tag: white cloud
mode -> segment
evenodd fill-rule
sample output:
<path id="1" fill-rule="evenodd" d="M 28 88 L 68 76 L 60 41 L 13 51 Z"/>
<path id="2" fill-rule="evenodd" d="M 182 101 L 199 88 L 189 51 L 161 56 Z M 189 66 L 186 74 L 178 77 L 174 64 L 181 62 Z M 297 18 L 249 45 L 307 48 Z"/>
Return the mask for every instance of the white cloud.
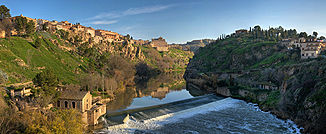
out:
<path id="1" fill-rule="evenodd" d="M 119 22 L 116 20 L 112 20 L 108 21 L 102 20 L 97 20 L 99 21 L 94 21 L 89 24 L 102 25 L 106 25 L 113 24 Z"/>
<path id="2" fill-rule="evenodd" d="M 166 5 L 164 6 L 154 6 L 150 7 L 138 8 L 131 8 L 123 12 L 123 16 L 134 15 L 140 14 L 151 13 L 156 12 L 167 9 L 173 6 L 171 5 Z"/>
<path id="3" fill-rule="evenodd" d="M 111 19 L 123 17 L 133 15 L 144 14 L 148 13 L 152 13 L 160 11 L 167 9 L 171 7 L 173 7 L 173 5 L 163 5 L 159 6 L 154 6 L 138 8 L 130 8 L 126 10 L 121 12 L 117 12 L 103 13 L 97 15 L 93 17 L 89 18 L 89 20 L 106 19 Z"/>

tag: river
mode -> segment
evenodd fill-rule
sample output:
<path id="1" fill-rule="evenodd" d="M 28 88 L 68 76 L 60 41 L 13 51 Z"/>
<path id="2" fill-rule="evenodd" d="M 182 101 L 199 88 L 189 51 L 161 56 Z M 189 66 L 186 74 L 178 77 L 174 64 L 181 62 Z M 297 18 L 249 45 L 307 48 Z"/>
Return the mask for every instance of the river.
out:
<path id="1" fill-rule="evenodd" d="M 152 86 L 144 86 L 148 88 L 130 88 L 120 95 L 121 98 L 107 104 L 108 112 L 106 116 L 101 119 L 101 128 L 94 131 L 97 133 L 147 133 L 151 134 L 180 133 L 184 133 L 195 134 L 200 133 L 207 134 L 212 133 L 233 134 L 260 133 L 258 134 L 271 133 L 299 133 L 299 129 L 293 122 L 288 120 L 286 121 L 279 119 L 270 113 L 261 111 L 255 104 L 247 103 L 241 100 L 223 97 L 212 94 L 204 95 L 199 92 L 188 91 L 182 86 L 170 87 L 172 86 L 165 87 L 161 85 L 170 85 L 158 82 Z"/>

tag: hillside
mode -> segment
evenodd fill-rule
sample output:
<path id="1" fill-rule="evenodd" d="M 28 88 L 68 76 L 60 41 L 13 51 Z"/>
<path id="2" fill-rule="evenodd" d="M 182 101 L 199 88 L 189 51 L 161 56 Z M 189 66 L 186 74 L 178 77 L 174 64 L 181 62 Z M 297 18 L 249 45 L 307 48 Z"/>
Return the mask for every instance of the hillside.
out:
<path id="1" fill-rule="evenodd" d="M 184 50 L 188 50 L 194 52 L 195 52 L 200 48 L 205 46 L 215 41 L 216 40 L 210 39 L 203 39 L 199 40 L 193 40 L 184 44 L 179 44 L 183 49 Z"/>
<path id="2" fill-rule="evenodd" d="M 6 72 L 9 78 L 9 83 L 12 83 L 29 81 L 39 72 L 45 69 L 52 69 L 58 76 L 62 81 L 70 83 L 76 83 L 78 76 L 83 73 L 82 68 L 86 68 L 87 64 L 83 62 L 79 56 L 73 56 L 68 52 L 64 51 L 50 41 L 48 40 L 58 40 L 55 36 L 48 33 L 41 34 L 37 33 L 32 37 L 28 38 L 16 37 L 12 37 L 9 39 L 0 39 L 0 45 L 1 43 L 0 52 L 0 69 L 5 72 Z M 42 42 L 41 47 L 37 49 L 33 46 L 34 40 L 37 36 L 41 36 L 43 38 Z"/>
<path id="3" fill-rule="evenodd" d="M 270 37 L 262 36 L 257 38 L 255 31 L 251 31 L 241 35 L 232 34 L 223 39 L 221 39 L 203 48 L 200 48 L 188 65 L 186 72 L 184 76 L 187 82 L 187 88 L 192 89 L 199 89 L 217 93 L 226 96 L 230 96 L 259 104 L 262 109 L 271 112 L 281 118 L 286 119 L 290 119 L 300 126 L 304 128 L 304 132 L 313 133 L 325 133 L 326 101 L 320 98 L 325 98 L 326 86 L 325 84 L 326 80 L 326 59 L 321 57 L 310 59 L 301 59 L 300 48 L 295 47 L 291 48 L 282 44 L 282 38 L 288 38 L 290 37 Z M 267 30 L 259 30 L 263 33 L 269 33 L 271 29 Z M 291 38 L 297 38 L 301 35 L 294 35 Z"/>
<path id="4" fill-rule="evenodd" d="M 30 81 L 39 72 L 45 69 L 52 69 L 63 83 L 78 83 L 81 76 L 88 73 L 90 63 L 102 55 L 119 55 L 124 58 L 132 64 L 135 64 L 143 61 L 147 63 L 151 68 L 160 70 L 173 71 L 184 71 L 190 57 L 192 56 L 192 53 L 176 49 L 172 49 L 167 52 L 160 52 L 150 46 L 144 45 L 134 45 L 130 43 L 120 44 L 108 43 L 110 44 L 96 44 L 92 46 L 88 46 L 85 44 L 75 45 L 62 39 L 59 35 L 55 33 L 43 32 L 39 31 L 29 37 L 20 37 L 14 36 L 10 38 L 0 39 L 0 69 L 5 73 L 8 78 L 7 83 L 16 83 Z M 38 38 L 42 39 L 40 48 L 35 48 L 35 40 Z M 106 51 L 102 50 L 106 49 Z"/>

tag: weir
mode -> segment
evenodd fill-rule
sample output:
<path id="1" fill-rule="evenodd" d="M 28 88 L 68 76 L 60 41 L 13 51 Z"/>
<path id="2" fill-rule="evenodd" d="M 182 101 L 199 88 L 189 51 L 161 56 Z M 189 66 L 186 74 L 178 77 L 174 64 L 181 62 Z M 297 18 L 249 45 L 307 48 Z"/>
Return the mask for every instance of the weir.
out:
<path id="1" fill-rule="evenodd" d="M 173 113 L 192 108 L 196 107 L 216 101 L 223 99 L 224 99 L 224 97 L 213 95 L 215 94 L 210 94 L 206 95 L 197 97 L 169 103 L 158 105 L 133 109 L 124 110 L 122 111 L 112 112 L 108 112 L 105 116 L 104 126 L 111 126 L 115 125 L 122 124 L 130 119 L 133 120 L 141 121 L 146 120 L 160 116 L 168 114 Z"/>

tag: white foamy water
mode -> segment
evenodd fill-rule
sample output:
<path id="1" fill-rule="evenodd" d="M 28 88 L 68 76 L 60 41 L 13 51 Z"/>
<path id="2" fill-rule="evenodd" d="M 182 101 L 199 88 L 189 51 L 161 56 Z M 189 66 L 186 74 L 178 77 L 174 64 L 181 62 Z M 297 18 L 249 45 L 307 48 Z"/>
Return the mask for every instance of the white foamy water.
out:
<path id="1" fill-rule="evenodd" d="M 142 121 L 139 121 L 130 116 L 130 120 L 124 124 L 119 125 L 111 126 L 102 130 L 98 133 L 111 133 L 115 134 L 126 133 L 189 133 L 193 134 L 200 133 L 266 133 L 299 133 L 299 130 L 293 122 L 289 121 L 285 121 L 278 119 L 273 115 L 267 112 L 261 111 L 255 104 L 247 103 L 243 101 L 235 99 L 230 98 L 226 98 L 221 100 L 213 102 L 196 107 L 184 110 L 178 112 L 172 113 Z"/>

